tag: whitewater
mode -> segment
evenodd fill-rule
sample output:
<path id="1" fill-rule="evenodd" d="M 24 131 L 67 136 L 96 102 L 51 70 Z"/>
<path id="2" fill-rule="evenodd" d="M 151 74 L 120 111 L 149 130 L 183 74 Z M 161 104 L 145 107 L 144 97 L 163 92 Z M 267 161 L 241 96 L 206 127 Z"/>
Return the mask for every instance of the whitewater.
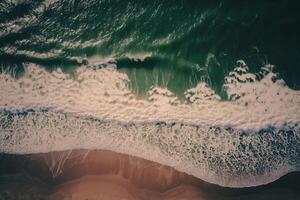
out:
<path id="1" fill-rule="evenodd" d="M 273 72 L 273 65 L 266 65 L 256 74 L 250 73 L 244 61 L 238 61 L 237 67 L 225 77 L 225 83 L 223 87 L 228 96 L 228 100 L 222 100 L 206 83 L 200 82 L 186 91 L 184 100 L 179 98 L 166 88 L 154 86 L 142 97 L 136 95 L 129 86 L 130 81 L 126 74 L 118 71 L 113 61 L 108 61 L 82 66 L 75 69 L 73 73 L 65 73 L 59 68 L 50 72 L 35 64 L 27 64 L 24 74 L 20 77 L 16 77 L 12 71 L 2 70 L 0 77 L 0 152 L 11 154 L 28 154 L 77 149 L 94 149 L 109 150 L 139 157 L 166 165 L 211 183 L 229 187 L 246 187 L 260 185 L 269 183 L 288 173 L 299 169 L 300 137 L 300 92 L 289 88 L 279 76 Z"/>

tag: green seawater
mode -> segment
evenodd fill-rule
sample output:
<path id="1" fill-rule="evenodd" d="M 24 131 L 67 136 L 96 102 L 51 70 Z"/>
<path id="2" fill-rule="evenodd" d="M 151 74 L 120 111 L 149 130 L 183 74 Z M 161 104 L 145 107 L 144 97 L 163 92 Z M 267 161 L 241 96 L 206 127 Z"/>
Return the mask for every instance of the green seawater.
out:
<path id="1" fill-rule="evenodd" d="M 256 72 L 266 64 L 272 64 L 276 66 L 276 70 L 289 86 L 294 89 L 300 89 L 300 22 L 299 1 L 287 1 L 283 0 L 273 1 L 262 0 L 242 1 L 152 0 L 87 0 L 83 1 L 77 0 L 45 1 L 39 0 L 0 0 L 0 61 L 2 68 L 12 68 L 21 73 L 26 63 L 36 63 L 50 70 L 59 67 L 68 73 L 78 66 L 94 62 L 95 58 L 112 58 L 116 60 L 118 69 L 127 73 L 131 82 L 132 90 L 141 95 L 146 93 L 152 85 L 166 87 L 179 96 L 187 89 L 194 86 L 200 81 L 205 81 L 225 100 L 227 96 L 223 90 L 224 77 L 234 68 L 237 60 L 243 59 L 250 68 L 250 72 Z M 141 57 L 136 55 L 146 55 Z"/>

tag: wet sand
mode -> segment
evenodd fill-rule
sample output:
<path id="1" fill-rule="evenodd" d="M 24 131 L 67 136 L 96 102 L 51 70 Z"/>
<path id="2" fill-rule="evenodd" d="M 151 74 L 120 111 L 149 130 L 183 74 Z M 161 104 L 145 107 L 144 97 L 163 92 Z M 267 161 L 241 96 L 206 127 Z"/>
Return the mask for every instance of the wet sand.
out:
<path id="1" fill-rule="evenodd" d="M 142 189 L 131 183 L 130 181 L 118 176 L 110 175 L 104 175 L 100 176 L 86 176 L 67 183 L 59 186 L 55 189 L 53 194 L 49 198 L 50 200 L 54 200 L 67 198 L 77 200 L 81 200 L 85 199 L 94 200 L 98 199 L 117 200 L 125 199 L 136 200 L 170 200 L 181 199 L 200 200 L 204 199 L 200 192 L 197 188 L 190 186 L 179 186 L 166 192 L 159 192 L 151 190 Z"/>
<path id="2" fill-rule="evenodd" d="M 111 200 L 118 199 L 147 200 L 177 200 L 185 199 L 189 200 L 238 199 L 246 200 L 255 199 L 259 200 L 270 199 L 286 199 L 291 200 L 300 199 L 300 174 L 296 173 L 290 174 L 271 184 L 264 186 L 250 188 L 238 189 L 225 188 L 204 182 L 204 181 L 175 170 L 171 167 L 165 166 L 139 158 L 109 151 L 103 151 L 97 150 L 93 151 L 77 150 L 71 151 L 53 152 L 45 154 L 25 155 L 14 155 L 2 154 L 0 157 L 0 200 L 5 199 L 41 199 L 58 200 L 63 199 L 86 200 L 107 199 Z"/>

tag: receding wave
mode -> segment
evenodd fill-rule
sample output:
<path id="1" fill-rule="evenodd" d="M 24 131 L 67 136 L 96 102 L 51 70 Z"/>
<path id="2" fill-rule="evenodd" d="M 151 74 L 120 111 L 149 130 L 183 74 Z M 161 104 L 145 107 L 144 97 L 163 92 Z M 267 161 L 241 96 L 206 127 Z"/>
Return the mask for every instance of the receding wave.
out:
<path id="1" fill-rule="evenodd" d="M 300 103 L 299 99 L 300 93 L 287 87 L 282 79 L 272 72 L 273 66 L 269 65 L 262 68 L 258 74 L 251 74 L 244 62 L 240 61 L 237 67 L 225 77 L 224 89 L 227 93 L 229 100 L 224 101 L 205 83 L 199 82 L 197 86 L 186 91 L 184 99 L 180 99 L 166 88 L 154 86 L 142 97 L 137 97 L 129 87 L 130 80 L 126 74 L 116 70 L 116 65 L 111 62 L 77 68 L 73 74 L 66 74 L 59 69 L 49 72 L 36 65 L 30 64 L 26 66 L 25 73 L 17 79 L 8 72 L 3 72 L 0 76 L 0 108 L 1 131 L 0 142 L 1 152 L 10 153 L 25 154 L 77 149 L 104 149 L 136 156 L 170 166 L 209 182 L 230 187 L 241 187 L 265 184 L 273 181 L 291 171 L 296 171 L 299 164 L 300 140 L 299 129 Z"/>

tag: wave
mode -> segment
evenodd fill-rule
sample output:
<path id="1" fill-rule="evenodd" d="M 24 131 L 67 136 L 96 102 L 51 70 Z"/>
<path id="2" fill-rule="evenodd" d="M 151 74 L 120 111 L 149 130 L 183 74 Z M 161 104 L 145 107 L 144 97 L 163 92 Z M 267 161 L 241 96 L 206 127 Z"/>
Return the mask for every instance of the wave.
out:
<path id="1" fill-rule="evenodd" d="M 159 65 L 188 68 L 193 65 L 198 66 L 202 69 L 217 68 L 210 76 L 216 82 L 225 77 L 216 75 L 220 71 L 232 71 L 226 67 L 233 65 L 236 58 L 242 58 L 256 70 L 254 66 L 262 66 L 270 60 L 277 66 L 287 84 L 293 88 L 299 88 L 299 61 L 298 57 L 299 47 L 294 44 L 299 44 L 299 31 L 292 27 L 297 27 L 300 16 L 297 12 L 289 12 L 297 7 L 296 2 L 280 2 L 276 3 L 256 1 L 251 3 L 218 1 L 212 2 L 198 2 L 187 0 L 177 0 L 145 2 L 129 1 L 124 2 L 119 0 L 111 1 L 106 0 L 96 1 L 90 0 L 86 2 L 46 0 L 20 2 L 8 0 L 4 0 L 0 4 L 0 63 L 21 64 L 28 62 L 46 65 L 49 67 L 58 65 L 63 68 L 67 65 L 80 65 L 94 57 L 112 57 L 117 59 L 139 54 L 150 55 L 166 58 L 167 62 L 159 62 Z M 170 58 L 175 62 L 169 63 Z"/>
<path id="2" fill-rule="evenodd" d="M 153 122 L 141 124 L 133 123 L 126 124 L 118 122 L 109 122 L 91 118 L 83 118 L 64 113 L 58 113 L 47 111 L 29 111 L 21 113 L 1 112 L 1 151 L 6 153 L 21 154 L 26 154 L 77 149 L 99 149 L 110 150 L 140 157 L 173 167 L 178 170 L 188 173 L 208 182 L 230 187 L 242 187 L 259 185 L 269 183 L 290 172 L 296 170 L 300 150 L 299 145 L 299 127 L 288 126 L 276 129 L 272 128 L 249 132 L 242 131 L 227 127 L 202 127 L 198 125 L 188 125 L 180 123 Z"/>
<path id="3" fill-rule="evenodd" d="M 110 150 L 143 158 L 173 167 L 178 170 L 195 176 L 208 182 L 230 187 L 244 187 L 265 184 L 273 181 L 289 172 L 298 170 L 300 146 L 299 124 L 300 108 L 300 93 L 287 87 L 282 79 L 272 72 L 272 66 L 268 65 L 262 68 L 258 74 L 251 74 L 244 62 L 238 60 L 238 65 L 225 79 L 224 87 L 230 100 L 224 101 L 207 84 L 200 82 L 196 87 L 188 89 L 185 93 L 185 99 L 180 99 L 166 88 L 155 86 L 150 89 L 144 97 L 138 98 L 129 88 L 130 80 L 126 74 L 117 70 L 114 62 L 106 62 L 77 68 L 73 74 L 66 74 L 59 69 L 49 72 L 39 66 L 32 64 L 27 65 L 24 75 L 17 79 L 8 72 L 3 71 L 0 77 L 0 133 L 0 152 L 16 154 L 25 154 L 58 151 L 72 149 L 99 149 Z"/>

